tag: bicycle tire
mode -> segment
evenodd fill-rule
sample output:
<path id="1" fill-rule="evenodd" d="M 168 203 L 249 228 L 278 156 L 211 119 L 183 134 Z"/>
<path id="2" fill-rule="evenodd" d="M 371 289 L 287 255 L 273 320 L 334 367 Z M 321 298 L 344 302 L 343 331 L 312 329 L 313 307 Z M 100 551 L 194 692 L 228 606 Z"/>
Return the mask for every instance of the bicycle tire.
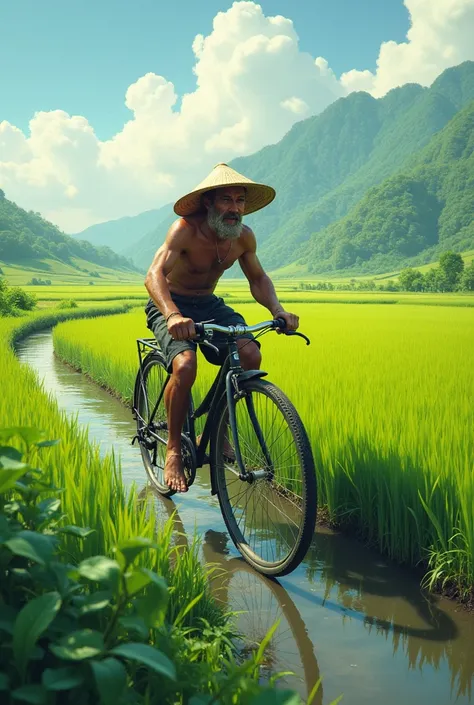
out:
<path id="1" fill-rule="evenodd" d="M 253 400 L 262 396 L 273 404 L 271 429 L 278 429 L 279 436 L 275 439 L 266 454 L 275 446 L 274 454 L 281 450 L 281 445 L 288 439 L 288 444 L 300 469 L 301 478 L 285 476 L 286 488 L 280 483 L 282 477 L 258 479 L 251 484 L 239 479 L 237 466 L 230 468 L 225 456 L 224 445 L 228 431 L 228 420 L 227 397 L 223 395 L 216 410 L 215 422 L 211 438 L 211 471 L 214 475 L 216 489 L 223 517 L 234 544 L 250 565 L 263 574 L 278 577 L 292 572 L 304 558 L 311 543 L 315 530 L 317 506 L 317 490 L 314 460 L 305 428 L 294 406 L 285 394 L 271 382 L 259 379 L 252 379 L 240 384 L 244 396 L 236 401 L 237 431 L 240 439 L 239 423 L 243 427 L 239 406 L 249 394 Z M 291 540 L 282 534 L 277 537 L 282 544 L 287 544 L 286 553 L 270 560 L 262 555 L 268 544 L 267 537 L 271 536 L 274 527 L 279 527 L 271 517 L 272 510 L 267 507 L 268 531 L 256 526 L 261 546 L 257 551 L 256 540 L 252 548 L 246 535 L 247 525 L 247 506 L 264 506 L 265 499 L 274 509 L 291 511 L 297 518 L 298 524 L 289 515 L 285 515 L 297 528 L 297 532 L 292 528 Z M 237 484 L 237 493 L 230 497 L 226 477 Z M 254 454 L 251 458 L 255 463 L 255 442 L 248 452 Z M 272 473 L 281 453 L 272 460 Z M 301 482 L 298 499 L 296 492 L 288 487 L 298 487 Z M 273 501 L 265 497 L 271 490 Z M 260 446 L 262 457 L 256 458 L 261 463 L 264 453 Z M 251 491 L 255 494 L 250 501 Z M 242 512 L 242 505 L 245 501 L 245 507 Z M 232 500 L 237 497 L 233 506 Z"/>
<path id="2" fill-rule="evenodd" d="M 137 436 L 145 469 L 152 485 L 162 495 L 169 498 L 175 494 L 176 490 L 171 489 L 164 481 L 163 472 L 168 436 L 167 417 L 164 396 L 162 396 L 154 418 L 155 424 L 154 430 L 161 440 L 157 441 L 154 437 L 146 436 L 147 421 L 168 376 L 165 360 L 161 352 L 155 351 L 147 355 L 142 364 L 142 371 L 138 372 L 135 382 L 133 402 L 133 407 L 137 425 Z M 181 433 L 181 452 L 184 471 L 188 487 L 192 485 L 195 479 L 196 465 L 195 449 L 191 440 L 187 434 Z M 149 381 L 152 374 L 155 379 L 153 391 L 149 392 Z M 157 464 L 158 454 L 160 462 Z"/>

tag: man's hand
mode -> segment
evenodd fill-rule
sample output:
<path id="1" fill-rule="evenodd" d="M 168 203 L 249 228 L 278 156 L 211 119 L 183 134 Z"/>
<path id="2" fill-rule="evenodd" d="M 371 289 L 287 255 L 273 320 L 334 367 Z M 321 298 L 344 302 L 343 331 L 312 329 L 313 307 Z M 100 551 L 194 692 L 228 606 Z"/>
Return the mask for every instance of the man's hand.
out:
<path id="1" fill-rule="evenodd" d="M 192 338 L 196 335 L 194 323 L 192 319 L 176 315 L 169 318 L 167 325 L 168 331 L 174 340 L 187 340 Z"/>
<path id="2" fill-rule="evenodd" d="M 274 315 L 274 319 L 280 318 L 284 319 L 287 323 L 285 330 L 296 330 L 299 326 L 299 317 L 296 315 L 282 310 L 278 310 Z"/>

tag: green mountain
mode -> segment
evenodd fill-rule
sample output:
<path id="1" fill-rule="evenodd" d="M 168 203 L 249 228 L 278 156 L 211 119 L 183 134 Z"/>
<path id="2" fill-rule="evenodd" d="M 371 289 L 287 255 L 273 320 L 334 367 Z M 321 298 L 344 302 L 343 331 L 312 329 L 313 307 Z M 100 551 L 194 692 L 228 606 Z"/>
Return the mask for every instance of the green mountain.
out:
<path id="1" fill-rule="evenodd" d="M 265 268 L 270 271 L 309 256 L 310 246 L 312 263 L 316 267 L 314 243 L 318 240 L 317 234 L 346 215 L 371 189 L 402 170 L 412 169 L 420 153 L 430 142 L 474 97 L 474 62 L 467 61 L 442 73 L 428 89 L 412 83 L 395 89 L 379 100 L 366 93 L 354 93 L 333 103 L 321 114 L 297 123 L 279 143 L 268 146 L 253 155 L 232 160 L 231 166 L 255 180 L 268 183 L 276 188 L 277 198 L 270 206 L 248 217 L 245 221 L 255 230 L 259 246 L 258 254 Z M 156 227 L 123 252 L 139 266 L 147 268 L 175 217 L 169 205 L 160 210 L 161 220 Z M 437 245 L 425 234 L 422 242 L 429 248 Z M 238 276 L 241 270 L 234 266 L 227 274 Z M 334 255 L 323 251 L 325 261 Z M 427 195 L 426 209 L 431 202 Z"/>
<path id="2" fill-rule="evenodd" d="M 461 109 L 474 97 L 474 62 L 466 62 L 442 73 L 429 89 L 411 84 L 393 90 L 378 101 L 365 93 L 352 94 L 328 107 L 324 113 L 296 125 L 281 142 L 254 155 L 233 161 L 233 166 L 251 178 L 272 184 L 277 189 L 277 198 L 269 207 L 249 218 L 249 224 L 255 229 L 260 243 L 259 256 L 267 269 L 274 269 L 294 260 L 295 249 L 314 233 L 347 214 L 350 208 L 360 200 L 370 188 L 401 169 Z"/>
<path id="3" fill-rule="evenodd" d="M 117 252 L 123 254 L 128 257 L 127 251 L 133 252 L 134 244 L 142 237 L 151 231 L 161 222 L 163 215 L 169 211 L 169 206 L 164 206 L 163 208 L 150 210 L 139 214 L 135 216 L 129 216 L 114 220 L 96 224 L 89 227 L 79 233 L 71 235 L 76 239 L 86 240 L 95 246 L 109 246 Z"/>
<path id="4" fill-rule="evenodd" d="M 83 260 L 90 264 L 126 271 L 138 271 L 137 267 L 124 257 L 117 254 L 108 247 L 95 247 L 87 241 L 80 241 L 61 232 L 56 226 L 42 218 L 40 214 L 24 210 L 14 203 L 6 198 L 4 192 L 0 190 L 0 260 L 9 263 L 19 263 L 47 259 L 70 264 L 76 259 Z"/>
<path id="5" fill-rule="evenodd" d="M 374 272 L 393 269 L 407 263 L 420 263 L 436 259 L 442 251 L 449 249 L 461 250 L 472 248 L 474 241 L 474 100 L 459 113 L 430 141 L 429 145 L 409 160 L 409 168 L 405 169 L 369 190 L 362 200 L 345 217 L 313 235 L 296 253 L 295 258 L 307 264 L 310 272 L 324 272 L 354 267 Z"/>

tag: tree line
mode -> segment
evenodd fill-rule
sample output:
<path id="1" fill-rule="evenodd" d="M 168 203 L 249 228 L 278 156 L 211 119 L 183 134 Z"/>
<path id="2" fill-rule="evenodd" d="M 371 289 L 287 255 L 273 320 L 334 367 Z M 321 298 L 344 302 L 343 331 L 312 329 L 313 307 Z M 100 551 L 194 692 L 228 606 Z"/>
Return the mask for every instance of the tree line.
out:
<path id="1" fill-rule="evenodd" d="M 360 279 L 352 278 L 346 282 L 319 281 L 314 283 L 300 282 L 299 288 L 303 290 L 332 291 L 382 291 L 393 292 L 398 291 L 421 292 L 451 292 L 458 291 L 467 292 L 474 291 L 474 259 L 470 264 L 466 265 L 461 255 L 452 251 L 447 251 L 441 255 L 438 267 L 431 268 L 425 275 L 417 269 L 408 267 L 401 271 L 397 280 L 391 279 L 380 281 L 373 279 Z"/>

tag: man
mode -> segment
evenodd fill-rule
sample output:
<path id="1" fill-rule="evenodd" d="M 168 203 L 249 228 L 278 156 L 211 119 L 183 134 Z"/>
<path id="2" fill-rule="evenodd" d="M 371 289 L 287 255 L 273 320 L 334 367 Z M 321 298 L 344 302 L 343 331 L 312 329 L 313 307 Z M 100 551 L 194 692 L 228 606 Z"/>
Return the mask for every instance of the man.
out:
<path id="1" fill-rule="evenodd" d="M 298 317 L 285 311 L 279 302 L 273 285 L 257 258 L 255 237 L 251 229 L 242 223 L 242 217 L 268 205 L 275 197 L 274 188 L 253 182 L 224 164 L 218 164 L 207 178 L 191 192 L 176 202 L 173 210 L 180 217 L 170 228 L 163 246 L 158 250 L 145 279 L 145 285 L 150 296 L 146 309 L 148 326 L 154 333 L 165 357 L 171 377 L 166 389 L 165 402 L 167 408 L 169 437 L 165 462 L 165 481 L 170 488 L 182 492 L 188 491 L 181 456 L 181 433 L 187 411 L 190 391 L 196 377 L 197 366 L 194 322 L 212 319 L 220 325 L 246 324 L 244 319 L 213 294 L 217 283 L 225 270 L 231 267 L 237 260 L 249 282 L 254 299 L 269 310 L 272 316 L 285 319 L 288 330 L 295 330 L 299 325 Z M 261 361 L 260 347 L 250 334 L 237 339 L 243 369 L 259 369 Z M 225 357 L 225 348 L 217 336 L 212 339 L 221 351 L 218 357 L 210 348 L 203 346 L 202 350 L 207 359 L 215 364 L 223 364 Z"/>

